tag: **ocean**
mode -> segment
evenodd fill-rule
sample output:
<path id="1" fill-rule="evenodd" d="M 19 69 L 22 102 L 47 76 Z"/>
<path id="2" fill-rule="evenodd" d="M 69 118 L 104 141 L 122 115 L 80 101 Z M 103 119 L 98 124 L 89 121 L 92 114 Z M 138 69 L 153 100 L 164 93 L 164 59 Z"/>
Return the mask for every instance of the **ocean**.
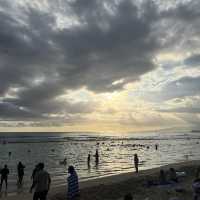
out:
<path id="1" fill-rule="evenodd" d="M 74 165 L 81 181 L 128 172 L 134 171 L 133 156 L 137 152 L 140 162 L 139 169 L 142 170 L 162 166 L 167 164 L 189 160 L 200 160 L 200 133 L 196 132 L 192 133 L 157 133 L 120 134 L 92 133 L 19 133 L 0 133 L 0 165 L 1 169 L 6 163 L 10 171 L 8 182 L 8 193 L 12 194 L 13 193 L 19 192 L 17 188 L 17 165 L 20 160 L 26 167 L 25 171 L 23 187 L 23 192 L 27 192 L 31 185 L 31 178 L 32 171 L 38 162 L 44 162 L 46 170 L 50 173 L 52 180 L 52 187 L 59 187 L 67 184 L 67 169 L 69 165 Z M 98 165 L 95 164 L 95 160 L 93 156 L 97 148 L 99 152 L 100 160 Z M 89 151 L 91 154 L 91 164 L 89 168 L 87 162 L 87 158 Z M 68 160 L 66 165 L 60 164 L 60 162 L 64 160 L 65 157 Z M 158 144 L 158 150 L 154 149 L 156 144 Z M 9 151 L 12 154 L 9 156 Z"/>

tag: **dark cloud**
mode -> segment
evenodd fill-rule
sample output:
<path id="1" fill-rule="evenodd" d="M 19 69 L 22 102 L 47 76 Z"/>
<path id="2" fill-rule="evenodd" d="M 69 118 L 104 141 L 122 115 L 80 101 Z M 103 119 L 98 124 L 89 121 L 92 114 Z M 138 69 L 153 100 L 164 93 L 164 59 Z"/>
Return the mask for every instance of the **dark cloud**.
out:
<path id="1" fill-rule="evenodd" d="M 142 75 L 156 68 L 153 60 L 155 55 L 164 45 L 169 46 L 175 43 L 175 38 L 177 39 L 177 45 L 181 43 L 179 38 L 188 36 L 188 29 L 184 27 L 186 21 L 194 19 L 195 26 L 199 13 L 197 7 L 198 3 L 185 4 L 181 4 L 175 8 L 160 12 L 155 4 L 149 1 L 145 1 L 137 5 L 130 0 L 115 2 L 117 1 L 93 0 L 77 0 L 71 2 L 63 1 L 59 4 L 54 1 L 49 2 L 49 7 L 43 10 L 28 6 L 24 2 L 24 6 L 11 6 L 11 1 L 6 2 L 0 2 L 0 94 L 2 101 L 1 105 L 2 109 L 1 118 L 20 118 L 20 116 L 37 118 L 48 117 L 52 115 L 63 115 L 79 113 L 88 113 L 93 112 L 95 106 L 93 104 L 81 103 L 76 103 L 60 100 L 59 96 L 69 90 L 78 89 L 84 87 L 96 93 L 103 92 L 110 92 L 123 89 L 124 85 L 130 82 L 139 80 Z M 191 83 L 186 77 L 185 80 L 180 80 L 183 84 L 191 86 L 178 86 L 182 91 L 178 93 L 178 97 L 184 95 L 184 89 L 194 89 L 193 93 L 199 92 L 199 88 L 193 86 L 192 81 L 195 84 L 200 81 L 192 79 Z M 174 19 L 181 21 L 178 31 L 168 24 L 165 26 L 162 25 L 163 20 L 169 20 Z M 171 90 L 176 89 L 176 83 L 172 83 L 164 88 L 164 92 L 168 93 L 168 99 L 176 95 Z M 8 97 L 8 92 L 13 88 L 18 88 L 15 97 Z M 166 32 L 170 29 L 176 32 L 174 38 L 168 38 Z M 56 14 L 60 14 L 63 19 L 64 27 L 59 27 L 58 19 Z M 72 22 L 70 26 L 65 25 L 65 18 Z M 114 85 L 113 83 L 119 80 L 123 80 Z M 196 27 L 192 34 L 197 33 Z"/>
<path id="2" fill-rule="evenodd" d="M 189 96 L 195 96 L 200 94 L 200 77 L 190 77 L 186 76 L 174 81 L 170 82 L 164 86 L 161 90 L 162 91 L 156 92 L 148 93 L 147 98 L 152 100 L 153 101 L 166 101 L 172 99 L 183 98 Z"/>
<path id="3" fill-rule="evenodd" d="M 4 102 L 0 102 L 0 120 L 6 120 L 18 118 L 26 120 L 30 118 L 34 119 L 35 118 L 41 118 L 41 116 L 33 112 L 30 112 L 22 107 L 19 107 L 14 105 L 10 103 L 5 102 L 4 104 Z"/>
<path id="4" fill-rule="evenodd" d="M 92 112 L 92 109 L 87 106 L 82 104 L 76 105 L 59 101 L 57 97 L 62 94 L 68 89 L 77 89 L 84 86 L 93 91 L 98 92 L 110 92 L 124 88 L 124 84 L 137 80 L 145 73 L 154 69 L 153 57 L 154 53 L 158 46 L 156 39 L 151 33 L 151 26 L 156 9 L 152 7 L 153 13 L 149 6 L 144 6 L 144 14 L 140 15 L 139 8 L 130 1 L 125 1 L 115 5 L 115 1 L 109 2 L 105 5 L 106 1 L 76 1 L 67 5 L 69 12 L 69 17 L 74 16 L 79 21 L 79 25 L 58 29 L 55 15 L 50 11 L 45 11 L 37 10 L 31 7 L 20 7 L 21 15 L 21 19 L 15 18 L 15 12 L 12 16 L 9 11 L 9 4 L 4 5 L 0 3 L 3 9 L 0 10 L 0 38 L 1 42 L 0 53 L 0 82 L 1 86 L 0 93 L 3 98 L 3 105 L 8 104 L 18 109 L 22 107 L 32 113 L 33 111 L 41 115 L 62 113 L 63 109 L 67 112 L 71 113 L 76 112 Z M 16 98 L 4 98 L 11 88 L 19 88 Z M 123 78 L 123 82 L 116 84 L 112 83 Z M 113 9 L 113 13 L 109 12 Z"/>
<path id="5" fill-rule="evenodd" d="M 199 67 L 200 65 L 200 55 L 199 54 L 195 54 L 189 57 L 184 60 L 184 64 L 190 67 Z"/>

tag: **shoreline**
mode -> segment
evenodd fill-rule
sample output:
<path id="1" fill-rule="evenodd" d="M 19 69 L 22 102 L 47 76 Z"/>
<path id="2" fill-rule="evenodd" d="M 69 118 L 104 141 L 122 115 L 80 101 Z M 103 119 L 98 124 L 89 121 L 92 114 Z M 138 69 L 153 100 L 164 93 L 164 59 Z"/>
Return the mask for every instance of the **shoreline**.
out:
<path id="1" fill-rule="evenodd" d="M 165 170 L 167 170 L 171 167 L 175 168 L 178 171 L 183 169 L 187 169 L 186 171 L 190 169 L 194 174 L 194 169 L 198 166 L 200 165 L 200 160 L 196 160 L 192 161 L 182 162 L 171 164 L 165 165 L 163 166 L 145 170 L 139 171 L 139 175 L 134 172 L 121 173 L 121 174 L 97 178 L 90 180 L 84 180 L 80 182 L 80 186 L 81 198 L 79 199 L 90 199 L 87 195 L 91 195 L 91 199 L 119 199 L 126 193 L 130 190 L 129 186 L 133 185 L 135 186 L 142 183 L 146 179 L 147 175 L 149 177 L 154 177 L 158 176 L 159 171 L 161 168 Z M 62 200 L 66 199 L 66 195 L 67 187 L 66 185 L 64 186 L 57 187 L 50 189 L 48 197 L 49 200 Z M 1 198 L 7 200 L 18 200 L 16 199 L 25 200 L 31 200 L 33 194 L 23 193 L 19 194 L 5 197 L 3 194 Z M 104 197 L 95 197 L 99 195 Z M 137 186 L 141 189 L 142 189 L 141 186 Z M 121 188 L 117 190 L 116 191 L 117 188 Z M 112 190 L 116 190 L 115 192 Z"/>

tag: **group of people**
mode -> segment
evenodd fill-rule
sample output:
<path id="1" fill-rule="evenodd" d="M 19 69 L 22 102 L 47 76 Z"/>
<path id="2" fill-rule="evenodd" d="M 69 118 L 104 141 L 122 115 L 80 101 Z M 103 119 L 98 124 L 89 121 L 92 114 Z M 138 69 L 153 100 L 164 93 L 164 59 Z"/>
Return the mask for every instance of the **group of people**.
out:
<path id="1" fill-rule="evenodd" d="M 31 194 L 34 188 L 33 200 L 46 200 L 47 195 L 50 188 L 51 181 L 50 174 L 45 170 L 44 169 L 44 163 L 38 163 L 35 167 L 32 173 L 31 180 L 32 178 L 32 184 L 30 188 L 30 192 Z M 73 166 L 69 166 L 68 171 L 69 175 L 67 179 L 68 185 L 68 199 L 73 199 L 74 197 L 79 195 L 79 189 L 78 176 L 74 167 Z M 3 183 L 5 181 L 6 191 L 8 186 L 7 182 L 9 173 L 9 170 L 7 165 L 5 165 L 3 169 L 0 170 L 1 178 L 0 190 L 1 190 Z M 23 178 L 24 174 L 24 169 L 25 167 L 20 161 L 17 166 L 18 176 L 18 185 L 22 185 Z"/>
<path id="2" fill-rule="evenodd" d="M 99 153 L 97 148 L 96 151 L 94 155 L 96 167 L 99 163 Z M 89 152 L 87 159 L 88 169 L 90 167 L 91 155 Z"/>
<path id="3" fill-rule="evenodd" d="M 174 168 L 170 168 L 168 172 L 167 172 L 162 169 L 160 171 L 159 175 L 158 180 L 153 180 L 149 178 L 148 177 L 147 184 L 148 187 L 158 185 L 167 185 L 177 183 L 179 182 L 177 174 Z"/>
<path id="4" fill-rule="evenodd" d="M 6 191 L 8 186 L 7 179 L 8 181 L 9 170 L 7 165 L 4 165 L 4 168 L 0 170 L 1 177 L 0 190 L 1 191 L 3 183 L 5 182 L 5 183 Z M 18 178 L 18 182 L 17 182 L 20 187 L 22 184 L 24 173 L 24 169 L 25 167 L 20 161 L 17 166 Z"/>

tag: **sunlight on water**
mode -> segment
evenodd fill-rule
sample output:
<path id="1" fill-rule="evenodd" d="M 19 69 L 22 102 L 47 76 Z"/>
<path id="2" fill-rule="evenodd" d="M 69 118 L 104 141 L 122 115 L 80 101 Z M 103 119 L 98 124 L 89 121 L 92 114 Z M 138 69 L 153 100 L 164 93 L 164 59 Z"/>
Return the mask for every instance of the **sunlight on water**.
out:
<path id="1" fill-rule="evenodd" d="M 137 152 L 140 162 L 140 169 L 147 169 L 175 162 L 199 159 L 200 138 L 197 133 L 195 134 L 160 134 L 150 133 L 152 134 L 123 135 L 123 137 L 117 136 L 101 135 L 74 134 L 51 134 L 43 136 L 41 135 L 32 135 L 28 137 L 24 135 L 14 135 L 12 134 L 8 137 L 1 136 L 0 153 L 1 168 L 5 164 L 7 164 L 10 170 L 9 181 L 9 192 L 16 192 L 17 172 L 17 164 L 20 160 L 26 165 L 24 181 L 24 190 L 28 190 L 31 184 L 31 174 L 34 167 L 38 162 L 44 162 L 47 169 L 51 175 L 53 187 L 66 184 L 67 172 L 67 167 L 70 165 L 74 165 L 78 172 L 80 179 L 82 180 L 127 172 L 134 171 L 133 164 L 133 154 Z M 99 150 L 100 157 L 100 161 L 98 166 L 95 165 L 94 156 L 96 148 Z M 87 163 L 87 156 L 90 151 L 91 153 L 91 164 L 89 170 Z M 60 162 L 65 158 L 67 158 L 67 165 L 62 165 Z M 159 144 L 158 150 L 155 149 L 155 144 Z M 9 152 L 13 153 L 9 157 Z"/>

